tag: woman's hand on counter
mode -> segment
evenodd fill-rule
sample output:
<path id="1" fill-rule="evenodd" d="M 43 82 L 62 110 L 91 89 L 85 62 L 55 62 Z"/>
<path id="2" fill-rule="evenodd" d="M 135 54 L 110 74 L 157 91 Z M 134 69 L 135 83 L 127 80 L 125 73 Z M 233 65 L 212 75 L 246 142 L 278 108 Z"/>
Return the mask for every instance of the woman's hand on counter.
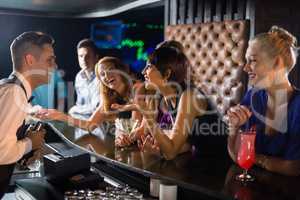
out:
<path id="1" fill-rule="evenodd" d="M 146 135 L 148 136 L 142 136 L 140 140 L 138 140 L 138 146 L 141 151 L 148 153 L 156 154 L 160 154 L 160 150 L 159 146 L 157 142 L 151 135 Z"/>
<path id="2" fill-rule="evenodd" d="M 125 134 L 118 134 L 115 139 L 115 146 L 119 147 L 123 147 L 131 145 L 133 142 L 129 135 L 130 134 L 123 133 Z M 118 131 L 120 131 L 119 129 Z"/>

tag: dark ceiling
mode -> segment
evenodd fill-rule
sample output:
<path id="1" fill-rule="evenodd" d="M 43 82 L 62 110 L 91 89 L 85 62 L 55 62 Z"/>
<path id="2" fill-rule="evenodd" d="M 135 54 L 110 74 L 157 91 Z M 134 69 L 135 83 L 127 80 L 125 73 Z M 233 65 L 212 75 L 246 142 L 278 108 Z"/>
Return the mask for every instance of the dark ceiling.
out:
<path id="1" fill-rule="evenodd" d="M 0 13 L 7 14 L 14 14 L 33 15 L 55 17 L 103 17 L 110 16 L 116 14 L 135 8 L 147 6 L 160 5 L 164 4 L 162 0 L 0 0 Z"/>

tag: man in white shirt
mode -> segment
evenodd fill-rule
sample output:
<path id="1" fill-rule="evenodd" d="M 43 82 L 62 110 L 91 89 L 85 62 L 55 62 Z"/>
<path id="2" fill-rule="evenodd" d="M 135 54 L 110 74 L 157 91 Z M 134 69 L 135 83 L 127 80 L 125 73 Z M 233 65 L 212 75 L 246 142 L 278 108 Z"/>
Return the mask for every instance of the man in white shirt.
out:
<path id="1" fill-rule="evenodd" d="M 94 42 L 90 39 L 82 39 L 77 45 L 77 52 L 79 65 L 81 69 L 77 74 L 75 80 L 75 89 L 77 97 L 76 101 L 76 105 L 75 105 L 69 110 L 69 114 L 75 118 L 84 119 L 89 119 L 96 109 L 100 102 L 99 83 L 98 79 L 96 77 L 95 70 L 95 66 L 98 61 L 100 57 L 99 58 L 98 50 Z M 85 134 L 89 133 L 81 129 L 75 129 L 75 138 L 78 138 Z M 93 131 L 94 134 L 99 135 L 103 134 L 101 128 L 98 128 Z"/>
<path id="2" fill-rule="evenodd" d="M 72 116 L 76 116 L 81 115 L 82 118 L 88 119 L 93 113 L 97 107 L 99 103 L 99 82 L 95 74 L 95 66 L 99 59 L 98 49 L 93 41 L 89 39 L 82 39 L 77 45 L 77 52 L 79 65 L 81 69 L 77 74 L 75 80 L 75 89 L 77 97 L 76 101 L 76 105 L 75 105 L 68 111 Z"/>
<path id="3" fill-rule="evenodd" d="M 0 168 L 0 199 L 5 191 L 15 164 L 22 156 L 33 150 L 36 150 L 40 148 L 44 141 L 44 131 L 29 133 L 25 138 L 18 140 L 16 134 L 19 128 L 23 126 L 24 119 L 29 112 L 31 107 L 28 103 L 32 90 L 42 84 L 47 84 L 53 70 L 56 66 L 54 51 L 52 46 L 54 42 L 51 36 L 40 32 L 25 32 L 17 37 L 12 43 L 10 48 L 13 66 L 13 72 L 10 77 L 8 82 L 2 80 L 2 84 L 0 84 Z"/>

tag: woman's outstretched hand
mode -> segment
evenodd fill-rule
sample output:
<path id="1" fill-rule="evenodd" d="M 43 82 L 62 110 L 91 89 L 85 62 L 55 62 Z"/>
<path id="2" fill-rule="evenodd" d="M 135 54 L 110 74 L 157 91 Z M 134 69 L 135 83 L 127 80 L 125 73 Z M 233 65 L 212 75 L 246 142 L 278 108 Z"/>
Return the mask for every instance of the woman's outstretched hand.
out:
<path id="1" fill-rule="evenodd" d="M 66 116 L 64 113 L 59 111 L 55 109 L 41 109 L 33 115 L 35 116 L 33 117 L 36 117 L 43 120 L 54 120 L 63 121 L 65 120 L 65 116 Z"/>
<path id="2" fill-rule="evenodd" d="M 137 111 L 141 113 L 142 113 L 146 120 L 147 119 L 156 119 L 158 112 L 158 107 L 159 99 L 154 95 L 147 95 L 144 101 L 140 101 L 139 103 L 132 103 L 123 105 L 117 104 L 113 104 L 112 103 L 111 108 L 120 112 L 127 111 Z"/>
<path id="3" fill-rule="evenodd" d="M 111 108 L 118 111 L 122 112 L 123 111 L 138 111 L 138 106 L 135 104 L 134 103 L 122 105 L 114 103 L 114 104 L 111 105 Z"/>

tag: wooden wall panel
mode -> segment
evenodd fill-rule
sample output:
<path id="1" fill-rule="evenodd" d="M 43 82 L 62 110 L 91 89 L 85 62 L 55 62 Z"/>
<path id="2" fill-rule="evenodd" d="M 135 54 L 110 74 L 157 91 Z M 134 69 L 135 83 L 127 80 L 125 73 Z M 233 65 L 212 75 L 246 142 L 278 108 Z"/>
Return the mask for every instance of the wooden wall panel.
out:
<path id="1" fill-rule="evenodd" d="M 250 11 L 250 7 L 254 4 L 250 2 L 255 0 L 165 0 L 165 16 L 165 25 L 185 24 L 198 23 L 218 21 L 227 20 L 237 20 L 250 19 L 254 18 L 254 12 Z"/>

